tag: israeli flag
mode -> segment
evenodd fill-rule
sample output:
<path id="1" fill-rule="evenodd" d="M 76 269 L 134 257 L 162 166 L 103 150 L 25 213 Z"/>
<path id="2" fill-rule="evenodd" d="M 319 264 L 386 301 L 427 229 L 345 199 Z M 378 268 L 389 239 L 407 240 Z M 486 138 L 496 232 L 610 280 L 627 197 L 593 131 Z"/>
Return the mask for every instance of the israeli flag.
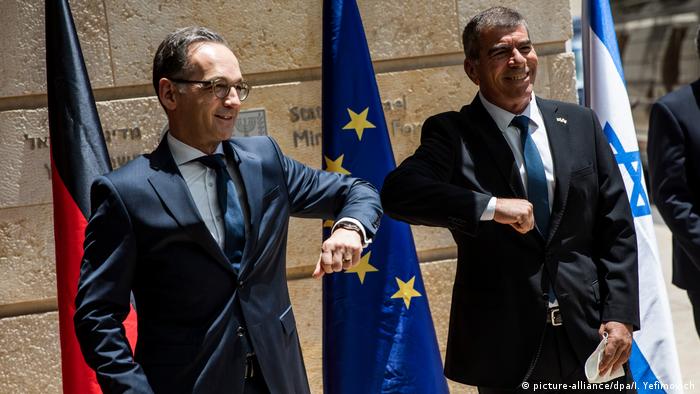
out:
<path id="1" fill-rule="evenodd" d="M 586 105 L 596 112 L 614 153 L 624 180 L 634 218 L 638 245 L 641 330 L 635 333 L 630 364 L 631 370 L 638 393 L 683 393 L 682 381 L 677 354 L 669 304 L 661 269 L 651 214 L 651 209 L 645 185 L 640 154 L 627 93 L 610 7 L 608 0 L 588 0 L 583 2 L 583 29 L 585 92 Z"/>

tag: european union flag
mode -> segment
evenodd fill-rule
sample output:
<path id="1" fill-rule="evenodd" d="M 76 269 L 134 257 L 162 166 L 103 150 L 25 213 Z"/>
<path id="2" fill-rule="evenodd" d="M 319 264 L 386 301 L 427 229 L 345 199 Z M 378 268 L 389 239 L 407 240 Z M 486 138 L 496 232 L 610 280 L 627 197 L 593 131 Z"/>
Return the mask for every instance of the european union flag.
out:
<path id="1" fill-rule="evenodd" d="M 359 264 L 343 273 L 324 277 L 324 392 L 331 393 L 448 393 L 447 384 L 443 375 L 442 364 L 411 232 L 407 224 L 395 221 L 385 216 L 372 244 L 364 251 Z M 368 48 L 358 8 L 354 0 L 324 0 L 323 16 L 323 169 L 365 178 L 381 190 L 385 176 L 396 166 L 394 159 Z"/>

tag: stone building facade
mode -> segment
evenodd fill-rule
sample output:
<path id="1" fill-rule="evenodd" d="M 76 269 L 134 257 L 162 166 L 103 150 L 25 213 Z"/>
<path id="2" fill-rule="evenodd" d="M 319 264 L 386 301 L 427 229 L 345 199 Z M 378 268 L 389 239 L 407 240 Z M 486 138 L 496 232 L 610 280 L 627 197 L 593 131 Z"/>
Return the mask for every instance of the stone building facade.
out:
<path id="1" fill-rule="evenodd" d="M 322 0 L 175 1 L 171 0 L 70 0 L 72 10 L 110 154 L 115 167 L 156 146 L 166 121 L 150 83 L 153 52 L 166 34 L 177 27 L 198 24 L 217 30 L 228 39 L 240 61 L 244 75 L 255 87 L 249 99 L 245 102 L 236 132 L 242 134 L 265 133 L 275 138 L 287 155 L 318 168 L 321 162 L 321 85 L 320 81 Z M 0 393 L 56 393 L 61 391 L 49 153 L 44 40 L 44 2 L 39 0 L 3 0 L 0 4 L 0 130 L 0 332 Z M 461 31 L 472 14 L 501 2 L 490 0 L 436 0 L 428 2 L 405 0 L 358 0 L 373 61 L 397 163 L 413 152 L 419 142 L 421 124 L 429 115 L 446 110 L 457 110 L 472 99 L 477 90 L 462 71 Z M 288 252 L 288 279 L 312 391 L 321 394 L 321 284 L 309 278 L 318 255 L 321 222 L 313 220 L 292 219 Z M 540 96 L 576 102 L 573 56 L 566 43 L 572 36 L 572 20 L 569 0 L 515 0 L 507 3 L 525 14 L 540 61 L 536 89 Z M 456 250 L 450 234 L 443 230 L 414 226 L 414 234 L 440 346 L 444 351 Z M 453 383 L 453 392 L 466 392 L 472 389 Z"/>

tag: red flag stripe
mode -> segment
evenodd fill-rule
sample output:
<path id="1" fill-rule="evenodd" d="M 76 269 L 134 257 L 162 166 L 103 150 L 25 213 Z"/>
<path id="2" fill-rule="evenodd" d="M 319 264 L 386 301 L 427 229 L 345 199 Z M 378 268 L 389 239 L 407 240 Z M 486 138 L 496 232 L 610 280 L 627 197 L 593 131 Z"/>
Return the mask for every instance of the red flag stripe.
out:
<path id="1" fill-rule="evenodd" d="M 75 333 L 73 318 L 75 311 L 75 300 L 83 250 L 84 233 L 87 222 L 81 211 L 66 188 L 56 169 L 52 158 L 52 175 L 54 218 L 54 235 L 55 241 L 57 293 L 59 312 L 59 320 L 63 383 L 64 392 L 78 394 L 101 393 L 93 370 L 89 368 L 83 359 Z"/>
<path id="2" fill-rule="evenodd" d="M 56 262 L 57 292 L 59 311 L 59 322 L 61 349 L 63 384 L 64 392 L 80 394 L 85 393 L 101 393 L 94 371 L 86 364 L 81 353 L 75 333 L 73 318 L 75 311 L 75 301 L 83 252 L 84 233 L 87 222 L 63 183 L 52 160 L 52 176 L 54 204 L 54 231 Z M 137 338 L 136 323 L 136 314 L 133 306 L 124 323 L 126 334 L 133 351 Z"/>
<path id="3" fill-rule="evenodd" d="M 111 168 L 102 130 L 69 5 L 67 0 L 46 0 L 45 7 L 47 89 L 50 134 L 51 138 L 51 157 L 54 206 L 54 232 L 56 248 L 57 295 L 59 308 L 59 319 L 64 393 L 89 394 L 101 392 L 93 372 L 84 361 L 75 333 L 73 318 L 75 311 L 75 302 L 83 253 L 84 234 L 90 212 L 89 199 L 90 186 L 95 177 L 108 172 Z M 136 320 L 133 309 L 125 323 L 127 337 L 132 347 L 136 342 Z"/>

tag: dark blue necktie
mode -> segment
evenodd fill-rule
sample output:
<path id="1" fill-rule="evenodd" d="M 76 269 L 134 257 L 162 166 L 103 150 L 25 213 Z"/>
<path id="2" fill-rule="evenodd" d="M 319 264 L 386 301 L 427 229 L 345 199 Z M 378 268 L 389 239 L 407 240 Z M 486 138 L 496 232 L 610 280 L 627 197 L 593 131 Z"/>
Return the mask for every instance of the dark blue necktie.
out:
<path id="1" fill-rule="evenodd" d="M 549 208 L 548 190 L 546 177 L 542 159 L 534 141 L 529 132 L 529 117 L 520 115 L 513 118 L 511 124 L 520 130 L 524 161 L 527 177 L 527 192 L 528 200 L 533 204 L 535 221 L 538 229 L 545 239 L 547 239 L 550 213 Z"/>
<path id="2" fill-rule="evenodd" d="M 520 130 L 524 161 L 527 177 L 527 190 L 528 200 L 533 204 L 536 226 L 546 240 L 548 232 L 550 212 L 549 206 L 547 182 L 543 163 L 539 152 L 534 141 L 529 132 L 529 117 L 520 115 L 513 118 L 511 124 Z M 548 300 L 551 304 L 557 299 L 552 286 L 550 284 L 548 294 Z"/>
<path id="3" fill-rule="evenodd" d="M 235 185 L 227 170 L 223 155 L 219 154 L 198 157 L 196 160 L 208 167 L 216 171 L 217 189 L 217 196 L 218 202 L 224 221 L 225 228 L 224 241 L 224 253 L 237 271 L 239 271 L 242 254 L 245 243 L 245 227 L 242 210 L 240 204 Z"/>

